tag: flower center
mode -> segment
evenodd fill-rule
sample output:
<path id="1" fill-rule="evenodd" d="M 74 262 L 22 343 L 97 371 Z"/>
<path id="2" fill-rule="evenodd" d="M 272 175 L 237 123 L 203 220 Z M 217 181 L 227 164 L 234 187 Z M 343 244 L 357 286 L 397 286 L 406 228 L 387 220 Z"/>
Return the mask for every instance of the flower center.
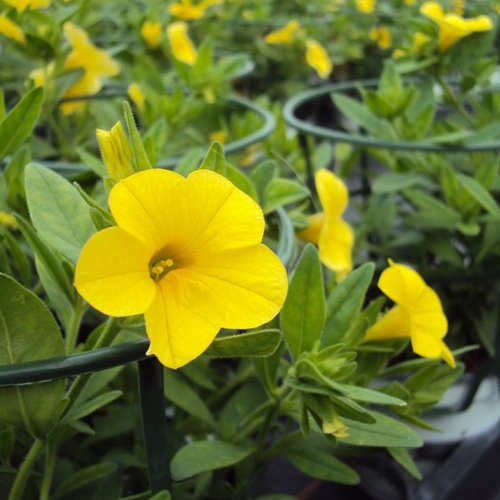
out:
<path id="1" fill-rule="evenodd" d="M 155 259 L 151 261 L 149 266 L 150 274 L 153 280 L 158 281 L 162 279 L 169 271 L 171 271 L 174 265 L 174 261 L 169 258 L 165 259 L 161 258 L 159 259 Z"/>

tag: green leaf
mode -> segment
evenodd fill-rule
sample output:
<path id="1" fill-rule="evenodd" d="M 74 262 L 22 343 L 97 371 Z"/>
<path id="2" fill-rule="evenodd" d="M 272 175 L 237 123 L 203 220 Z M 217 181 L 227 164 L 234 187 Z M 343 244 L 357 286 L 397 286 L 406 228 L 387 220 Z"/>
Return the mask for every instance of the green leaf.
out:
<path id="1" fill-rule="evenodd" d="M 98 395 L 90 400 L 78 405 L 75 405 L 68 411 L 60 422 L 61 426 L 73 421 L 81 419 L 91 414 L 120 397 L 124 393 L 120 390 L 114 390 Z"/>
<path id="2" fill-rule="evenodd" d="M 371 413 L 376 419 L 376 423 L 372 424 L 367 424 L 345 418 L 342 421 L 347 425 L 349 436 L 342 439 L 343 443 L 356 446 L 375 447 L 405 447 L 409 448 L 420 447 L 423 443 L 421 438 L 414 430 L 398 421 L 380 413 L 372 411 Z"/>
<path id="3" fill-rule="evenodd" d="M 182 157 L 179 162 L 175 167 L 175 171 L 180 174 L 186 176 L 197 169 L 200 161 L 203 157 L 203 150 L 200 148 L 192 148 L 184 155 Z"/>
<path id="4" fill-rule="evenodd" d="M 87 204 L 82 198 L 75 187 L 70 184 L 67 180 L 53 171 L 43 166 L 32 163 L 26 167 L 25 176 L 25 186 L 29 210 L 34 227 L 42 238 L 72 262 L 75 263 L 84 245 L 95 231 L 93 224 L 88 212 Z"/>
<path id="5" fill-rule="evenodd" d="M 414 477 L 419 480 L 422 480 L 422 475 L 414 461 L 406 449 L 400 448 L 389 447 L 387 449 L 391 456 L 408 472 Z"/>
<path id="6" fill-rule="evenodd" d="M 20 102 L 16 105 L 0 124 L 0 161 L 8 154 L 17 149 L 30 135 L 37 122 L 40 113 L 44 95 L 42 88 L 35 88 L 23 97 Z"/>
<path id="7" fill-rule="evenodd" d="M 5 275 L 0 275 L 0 366 L 5 366 L 34 361 L 65 354 L 63 341 L 55 319 L 40 299 L 13 279 Z M 49 433 L 59 412 L 59 406 L 63 396 L 65 384 L 64 379 L 35 385 L 9 387 L 0 389 L 0 422 L 26 429 L 34 437 L 43 438 Z"/>
<path id="8" fill-rule="evenodd" d="M 300 449 L 287 450 L 284 454 L 293 465 L 306 474 L 314 478 L 344 484 L 358 484 L 360 481 L 358 474 L 351 468 L 330 454 L 322 450 L 318 450 L 311 447 L 308 448 L 304 447 Z"/>
<path id="9" fill-rule="evenodd" d="M 356 314 L 361 309 L 367 291 L 372 279 L 375 267 L 373 263 L 367 263 L 352 272 L 343 280 L 342 280 L 331 293 L 326 303 L 326 318 L 324 331 L 321 340 L 323 346 L 328 346 L 340 342 L 352 323 Z"/>
<path id="10" fill-rule="evenodd" d="M 267 186 L 275 176 L 276 168 L 276 162 L 273 160 L 266 160 L 255 167 L 250 174 L 250 179 L 252 180 L 257 192 L 259 204 L 263 205 L 264 201 L 264 196 L 265 190 Z"/>
<path id="11" fill-rule="evenodd" d="M 208 424 L 210 427 L 215 428 L 216 424 L 212 414 L 204 402 L 200 397 L 197 392 L 193 390 L 189 384 L 177 373 L 171 370 L 164 370 L 164 386 L 165 396 L 173 403 L 194 417 L 199 419 Z"/>
<path id="12" fill-rule="evenodd" d="M 379 175 L 372 184 L 372 191 L 376 194 L 383 194 L 397 192 L 410 187 L 419 186 L 431 188 L 435 187 L 433 183 L 425 176 L 415 173 L 397 173 L 395 174 L 387 174 Z"/>
<path id="13" fill-rule="evenodd" d="M 500 220 L 500 208 L 495 200 L 491 195 L 479 182 L 472 178 L 462 174 L 458 174 L 457 176 L 460 183 L 473 198 L 491 215 L 497 220 Z"/>
<path id="14" fill-rule="evenodd" d="M 164 490 L 151 497 L 150 500 L 171 500 L 171 496 L 169 492 L 165 490 Z"/>
<path id="15" fill-rule="evenodd" d="M 75 151 L 78 155 L 84 164 L 89 167 L 92 171 L 102 178 L 106 177 L 108 174 L 106 167 L 100 159 L 94 155 L 81 148 L 77 147 Z"/>
<path id="16" fill-rule="evenodd" d="M 296 360 L 302 352 L 310 351 L 317 340 L 321 337 L 325 316 L 325 303 L 323 279 L 320 261 L 317 250 L 313 245 L 309 244 L 305 248 L 294 272 L 281 314 L 281 325 L 284 337 L 292 356 Z"/>
<path id="17" fill-rule="evenodd" d="M 295 181 L 279 178 L 281 179 L 272 179 L 264 190 L 264 213 L 269 213 L 282 206 L 302 200 L 310 195 L 309 190 L 304 186 Z"/>
<path id="18" fill-rule="evenodd" d="M 180 481 L 200 473 L 227 467 L 238 463 L 245 459 L 252 453 L 252 449 L 231 444 L 220 441 L 197 441 L 189 444 L 180 449 L 174 456 L 171 462 L 171 471 L 174 480 Z"/>
<path id="19" fill-rule="evenodd" d="M 231 165 L 226 165 L 226 172 L 225 177 L 229 180 L 239 189 L 256 201 L 257 201 L 257 194 L 254 186 L 251 180 L 239 169 Z"/>
<path id="20" fill-rule="evenodd" d="M 123 105 L 127 127 L 131 140 L 131 145 L 135 166 L 138 171 L 146 170 L 151 168 L 151 165 L 144 148 L 135 121 L 131 107 L 128 101 L 124 101 Z"/>
<path id="21" fill-rule="evenodd" d="M 225 154 L 223 148 L 219 142 L 215 141 L 211 145 L 204 159 L 199 168 L 202 169 L 206 169 L 214 171 L 224 176 L 227 174 L 226 165 Z"/>
<path id="22" fill-rule="evenodd" d="M 208 349 L 203 354 L 214 357 L 264 357 L 272 355 L 276 350 L 281 342 L 282 338 L 281 332 L 275 328 L 234 335 L 230 335 L 215 339 Z"/>

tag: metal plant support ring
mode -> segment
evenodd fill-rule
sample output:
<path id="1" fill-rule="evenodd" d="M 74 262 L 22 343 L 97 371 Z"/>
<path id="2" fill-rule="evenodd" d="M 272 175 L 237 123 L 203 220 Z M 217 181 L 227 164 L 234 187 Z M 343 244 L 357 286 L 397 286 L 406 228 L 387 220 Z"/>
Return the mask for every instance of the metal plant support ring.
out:
<path id="1" fill-rule="evenodd" d="M 473 144 L 439 145 L 428 140 L 408 141 L 396 141 L 374 138 L 367 135 L 350 134 L 341 130 L 329 129 L 297 118 L 296 113 L 299 108 L 308 104 L 320 97 L 334 93 L 348 92 L 360 88 L 374 88 L 379 84 L 379 79 L 370 79 L 333 84 L 304 91 L 289 99 L 285 104 L 283 110 L 283 115 L 286 123 L 303 134 L 325 139 L 329 139 L 335 142 L 346 143 L 367 148 L 387 149 L 439 153 L 449 154 L 454 153 L 464 153 L 487 152 L 500 150 L 500 140 L 485 141 Z M 405 79 L 406 84 L 417 79 Z"/>

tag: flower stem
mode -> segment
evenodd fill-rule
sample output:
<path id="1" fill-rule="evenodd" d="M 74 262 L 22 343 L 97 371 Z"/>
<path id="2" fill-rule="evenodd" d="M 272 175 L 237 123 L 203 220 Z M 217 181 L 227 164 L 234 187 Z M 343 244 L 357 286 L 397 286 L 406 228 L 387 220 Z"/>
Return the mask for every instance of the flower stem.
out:
<path id="1" fill-rule="evenodd" d="M 67 325 L 66 332 L 66 355 L 70 354 L 74 351 L 76 344 L 81 322 L 86 309 L 85 303 L 81 299 L 77 299 L 77 301 L 72 311 Z"/>
<path id="2" fill-rule="evenodd" d="M 39 500 L 50 500 L 50 491 L 56 458 L 56 452 L 57 448 L 56 443 L 52 444 L 48 443 L 46 447 L 45 466 L 43 478 L 41 486 L 40 495 Z"/>
<path id="3" fill-rule="evenodd" d="M 471 117 L 462 104 L 453 92 L 449 85 L 441 75 L 437 75 L 436 78 L 439 84 L 442 88 L 446 95 L 448 99 L 462 116 L 467 120 L 468 124 L 474 128 L 475 126 L 474 122 L 473 122 Z"/>
<path id="4" fill-rule="evenodd" d="M 45 443 L 40 439 L 36 439 L 30 449 L 19 469 L 8 498 L 8 500 L 21 500 L 24 488 L 36 460 L 42 451 Z"/>

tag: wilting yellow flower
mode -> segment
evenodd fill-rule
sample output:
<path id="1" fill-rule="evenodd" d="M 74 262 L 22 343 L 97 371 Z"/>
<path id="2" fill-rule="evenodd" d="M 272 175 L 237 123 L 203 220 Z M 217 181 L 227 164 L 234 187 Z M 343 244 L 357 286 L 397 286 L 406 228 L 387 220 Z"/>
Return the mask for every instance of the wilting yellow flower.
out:
<path id="1" fill-rule="evenodd" d="M 26 38 L 24 33 L 21 27 L 4 15 L 0 15 L 0 33 L 13 40 L 19 43 L 24 44 L 26 43 Z"/>
<path id="2" fill-rule="evenodd" d="M 5 228 L 13 230 L 17 230 L 18 229 L 18 225 L 16 220 L 13 215 L 10 214 L 6 212 L 0 211 L 0 226 L 2 226 Z"/>
<path id="3" fill-rule="evenodd" d="M 295 20 L 291 20 L 283 27 L 279 29 L 273 31 L 269 33 L 264 37 L 264 41 L 269 44 L 289 44 L 293 43 L 294 36 L 300 28 L 300 24 Z"/>
<path id="4" fill-rule="evenodd" d="M 323 79 L 325 79 L 329 76 L 331 72 L 333 67 L 328 55 L 324 47 L 318 42 L 312 39 L 308 39 L 306 42 L 306 60 L 307 64 L 317 71 L 318 75 Z"/>
<path id="5" fill-rule="evenodd" d="M 144 40 L 150 49 L 154 49 L 158 47 L 162 32 L 161 23 L 146 20 L 143 24 L 141 30 L 141 35 Z"/>
<path id="6" fill-rule="evenodd" d="M 368 330 L 364 340 L 369 341 L 402 337 L 410 337 L 413 351 L 420 356 L 432 358 L 441 357 L 453 368 L 456 364 L 453 355 L 442 339 L 446 336 L 448 328 L 448 323 L 438 296 L 425 282 L 419 274 L 408 266 L 397 264 L 389 260 L 390 267 L 381 274 L 378 284 L 383 293 L 397 304 Z"/>
<path id="7" fill-rule="evenodd" d="M 35 9 L 39 9 L 44 8 L 49 6 L 52 0 L 3 0 L 3 2 L 16 8 L 18 12 L 23 12 L 26 8 Z"/>
<path id="8" fill-rule="evenodd" d="M 132 161 L 133 153 L 127 137 L 123 129 L 121 122 L 119 120 L 110 131 L 106 131 L 98 129 L 96 133 L 101 151 L 102 157 L 111 178 L 118 181 L 131 175 L 135 172 Z"/>
<path id="9" fill-rule="evenodd" d="M 352 260 L 351 255 L 354 242 L 354 237 L 351 227 L 342 219 L 342 215 L 348 203 L 348 191 L 346 186 L 340 178 L 326 169 L 320 169 L 315 176 L 316 187 L 324 211 L 313 215 L 309 217 L 309 226 L 297 234 L 299 238 L 317 245 L 319 249 L 319 256 L 324 265 L 335 272 L 339 281 L 352 270 Z"/>
<path id="10" fill-rule="evenodd" d="M 227 139 L 227 131 L 223 129 L 220 130 L 212 133 L 209 136 L 210 141 L 216 141 L 223 145 L 226 143 Z"/>
<path id="11" fill-rule="evenodd" d="M 431 1 L 426 3 L 421 7 L 420 12 L 433 21 L 439 26 L 439 48 L 442 53 L 447 50 L 459 40 L 475 32 L 489 31 L 493 28 L 493 24 L 491 18 L 485 15 L 469 19 L 465 19 L 456 14 L 444 14 L 443 10 L 440 4 Z"/>
<path id="12" fill-rule="evenodd" d="M 66 37 L 72 45 L 72 49 L 65 62 L 64 69 L 70 69 L 83 68 L 84 74 L 64 95 L 65 98 L 76 97 L 83 95 L 92 95 L 100 91 L 102 87 L 101 77 L 118 75 L 120 69 L 119 64 L 105 51 L 98 48 L 92 43 L 85 31 L 72 23 L 68 22 L 64 24 L 64 32 Z M 85 106 L 85 102 L 78 101 L 61 104 L 61 108 L 64 114 L 70 114 L 80 109 Z"/>
<path id="13" fill-rule="evenodd" d="M 176 17 L 180 19 L 186 20 L 190 20 L 199 19 L 203 16 L 206 10 L 213 5 L 215 5 L 223 3 L 223 0 L 203 0 L 197 4 L 193 4 L 191 0 L 180 0 L 180 2 L 169 5 L 169 12 Z"/>
<path id="14" fill-rule="evenodd" d="M 356 0 L 356 7 L 358 11 L 365 13 L 371 13 L 375 10 L 376 4 L 376 0 Z"/>
<path id="15" fill-rule="evenodd" d="M 322 429 L 325 434 L 330 434 L 338 438 L 344 438 L 349 436 L 348 427 L 339 419 L 338 415 L 334 414 L 331 421 L 322 421 Z"/>
<path id="16" fill-rule="evenodd" d="M 197 52 L 195 47 L 187 32 L 187 23 L 180 21 L 169 24 L 167 28 L 167 34 L 169 39 L 172 52 L 176 59 L 188 65 L 192 65 L 196 62 Z"/>
<path id="17" fill-rule="evenodd" d="M 138 83 L 131 83 L 128 87 L 127 93 L 130 98 L 137 108 L 142 112 L 145 106 L 145 97 L 144 93 Z"/>
<path id="18" fill-rule="evenodd" d="M 254 328 L 272 319 L 282 307 L 287 292 L 287 278 L 285 269 L 274 253 L 261 243 L 265 225 L 262 210 L 254 201 L 221 175 L 209 170 L 197 170 L 186 178 L 174 172 L 161 169 L 151 169 L 134 174 L 115 185 L 110 194 L 109 205 L 118 226 L 99 231 L 85 244 L 76 266 L 75 285 L 80 294 L 93 306 L 107 315 L 121 317 L 145 313 L 146 331 L 151 343 L 148 352 L 157 356 L 161 363 L 171 368 L 179 368 L 203 353 L 211 343 L 221 328 L 236 329 Z"/>
<path id="19" fill-rule="evenodd" d="M 386 26 L 378 26 L 380 27 L 375 27 L 371 29 L 369 33 L 370 39 L 377 42 L 379 48 L 383 50 L 390 48 L 392 42 L 392 38 L 391 33 Z"/>

